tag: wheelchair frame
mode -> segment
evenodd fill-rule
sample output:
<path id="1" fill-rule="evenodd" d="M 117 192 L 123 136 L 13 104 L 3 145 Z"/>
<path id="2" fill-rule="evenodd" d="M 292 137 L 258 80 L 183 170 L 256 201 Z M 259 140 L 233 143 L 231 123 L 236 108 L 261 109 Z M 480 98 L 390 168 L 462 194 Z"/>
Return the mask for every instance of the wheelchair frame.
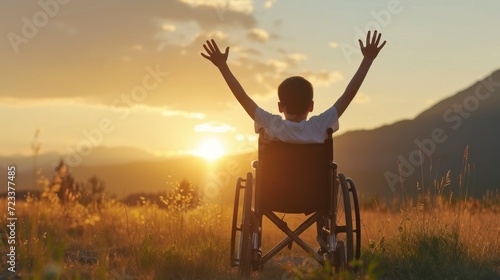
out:
<path id="1" fill-rule="evenodd" d="M 328 209 L 314 212 L 294 230 L 290 229 L 287 224 L 276 215 L 273 211 L 261 208 L 260 192 L 262 187 L 259 177 L 261 171 L 259 161 L 255 161 L 251 164 L 255 171 L 255 181 L 252 173 L 248 172 L 245 179 L 238 177 L 236 186 L 231 236 L 231 247 L 230 251 L 231 265 L 238 268 L 238 272 L 241 277 L 249 277 L 252 271 L 262 270 L 265 263 L 284 248 L 288 246 L 290 248 L 293 242 L 297 244 L 322 265 L 330 264 L 337 270 L 341 270 L 349 266 L 352 260 L 360 258 L 361 232 L 359 206 L 356 188 L 353 180 L 337 173 L 337 165 L 333 160 L 333 148 L 332 135 L 333 131 L 330 127 L 327 132 L 327 138 L 323 145 L 329 145 L 328 151 L 332 154 L 329 158 L 330 165 L 329 184 L 330 199 Z M 262 226 L 263 215 L 266 217 L 288 236 L 264 254 L 261 248 L 263 231 Z M 326 243 L 318 237 L 318 242 L 326 249 L 326 253 L 321 255 L 298 236 L 321 219 L 327 223 L 322 229 L 326 239 Z M 238 219 L 240 199 L 240 192 L 244 190 L 241 219 Z M 261 141 L 263 137 L 263 130 L 261 130 L 259 140 L 259 159 Z"/>

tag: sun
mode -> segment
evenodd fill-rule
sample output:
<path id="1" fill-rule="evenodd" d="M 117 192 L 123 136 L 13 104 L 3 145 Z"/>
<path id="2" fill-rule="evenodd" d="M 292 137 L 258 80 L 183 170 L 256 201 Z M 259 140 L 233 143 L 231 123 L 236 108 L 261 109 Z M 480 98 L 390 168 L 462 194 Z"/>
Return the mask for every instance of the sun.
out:
<path id="1" fill-rule="evenodd" d="M 213 161 L 219 158 L 225 154 L 225 149 L 222 143 L 218 139 L 214 138 L 207 138 L 202 141 L 198 147 L 194 152 L 195 155 L 203 158 L 209 161 Z"/>

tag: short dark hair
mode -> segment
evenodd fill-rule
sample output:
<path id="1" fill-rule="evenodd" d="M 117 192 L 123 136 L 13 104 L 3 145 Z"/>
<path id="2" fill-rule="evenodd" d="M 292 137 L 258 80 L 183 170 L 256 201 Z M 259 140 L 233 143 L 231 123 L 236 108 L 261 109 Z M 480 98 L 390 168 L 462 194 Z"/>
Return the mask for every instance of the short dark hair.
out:
<path id="1" fill-rule="evenodd" d="M 307 112 L 312 102 L 313 98 L 313 87 L 311 83 L 304 78 L 300 76 L 293 76 L 286 79 L 279 85 L 278 90 L 278 96 L 281 104 L 287 108 L 287 113 L 292 114 L 302 114 Z"/>

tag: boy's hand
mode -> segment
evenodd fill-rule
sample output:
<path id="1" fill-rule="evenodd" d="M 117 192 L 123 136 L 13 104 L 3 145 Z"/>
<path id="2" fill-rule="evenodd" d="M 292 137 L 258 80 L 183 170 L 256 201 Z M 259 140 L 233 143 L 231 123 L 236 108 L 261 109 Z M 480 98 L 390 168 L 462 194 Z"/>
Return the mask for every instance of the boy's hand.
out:
<path id="1" fill-rule="evenodd" d="M 205 44 L 203 46 L 208 55 L 201 53 L 201 55 L 205 58 L 209 60 L 216 66 L 219 68 L 224 65 L 226 64 L 226 62 L 229 52 L 229 47 L 227 47 L 225 52 L 221 53 L 217 45 L 213 39 L 212 38 L 211 42 L 207 40 Z"/>
<path id="2" fill-rule="evenodd" d="M 218 67 L 229 87 L 238 101 L 242 106 L 251 118 L 254 119 L 256 110 L 258 106 L 246 93 L 241 85 L 234 76 L 231 72 L 229 68 L 226 63 L 229 51 L 229 47 L 227 47 L 224 53 L 221 53 L 217 45 L 213 39 L 210 41 L 207 40 L 203 46 L 208 55 L 201 53 L 203 57 L 211 61 L 214 65 Z"/>
<path id="3" fill-rule="evenodd" d="M 374 60 L 378 54 L 381 49 L 383 48 L 386 43 L 386 41 L 383 42 L 380 46 L 381 47 L 378 46 L 381 38 L 381 33 L 379 33 L 376 29 L 373 36 L 373 38 L 370 38 L 371 33 L 372 32 L 368 31 L 366 39 L 366 46 L 364 46 L 362 41 L 358 40 L 360 45 L 361 51 L 363 55 L 366 59 Z M 377 35 L 378 32 L 378 37 Z"/>
<path id="4" fill-rule="evenodd" d="M 376 30 L 372 39 L 371 37 L 371 32 L 369 31 L 366 38 L 366 47 L 360 39 L 359 41 L 360 47 L 364 58 L 362 61 L 360 66 L 348 85 L 344 93 L 337 101 L 334 105 L 337 111 L 338 118 L 342 115 L 353 99 L 358 91 L 373 61 L 377 56 L 379 52 L 384 46 L 386 44 L 386 40 L 379 46 L 381 35 Z"/>

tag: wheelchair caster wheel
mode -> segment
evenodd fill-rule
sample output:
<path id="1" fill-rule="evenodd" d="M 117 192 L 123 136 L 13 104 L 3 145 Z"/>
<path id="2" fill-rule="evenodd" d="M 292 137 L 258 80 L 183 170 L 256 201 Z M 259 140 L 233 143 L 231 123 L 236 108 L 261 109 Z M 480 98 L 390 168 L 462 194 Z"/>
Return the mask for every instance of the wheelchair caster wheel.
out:
<path id="1" fill-rule="evenodd" d="M 336 246 L 335 250 L 330 259 L 332 265 L 335 267 L 336 271 L 340 271 L 344 269 L 346 265 L 346 251 L 345 246 L 343 241 L 338 241 L 336 245 Z"/>

